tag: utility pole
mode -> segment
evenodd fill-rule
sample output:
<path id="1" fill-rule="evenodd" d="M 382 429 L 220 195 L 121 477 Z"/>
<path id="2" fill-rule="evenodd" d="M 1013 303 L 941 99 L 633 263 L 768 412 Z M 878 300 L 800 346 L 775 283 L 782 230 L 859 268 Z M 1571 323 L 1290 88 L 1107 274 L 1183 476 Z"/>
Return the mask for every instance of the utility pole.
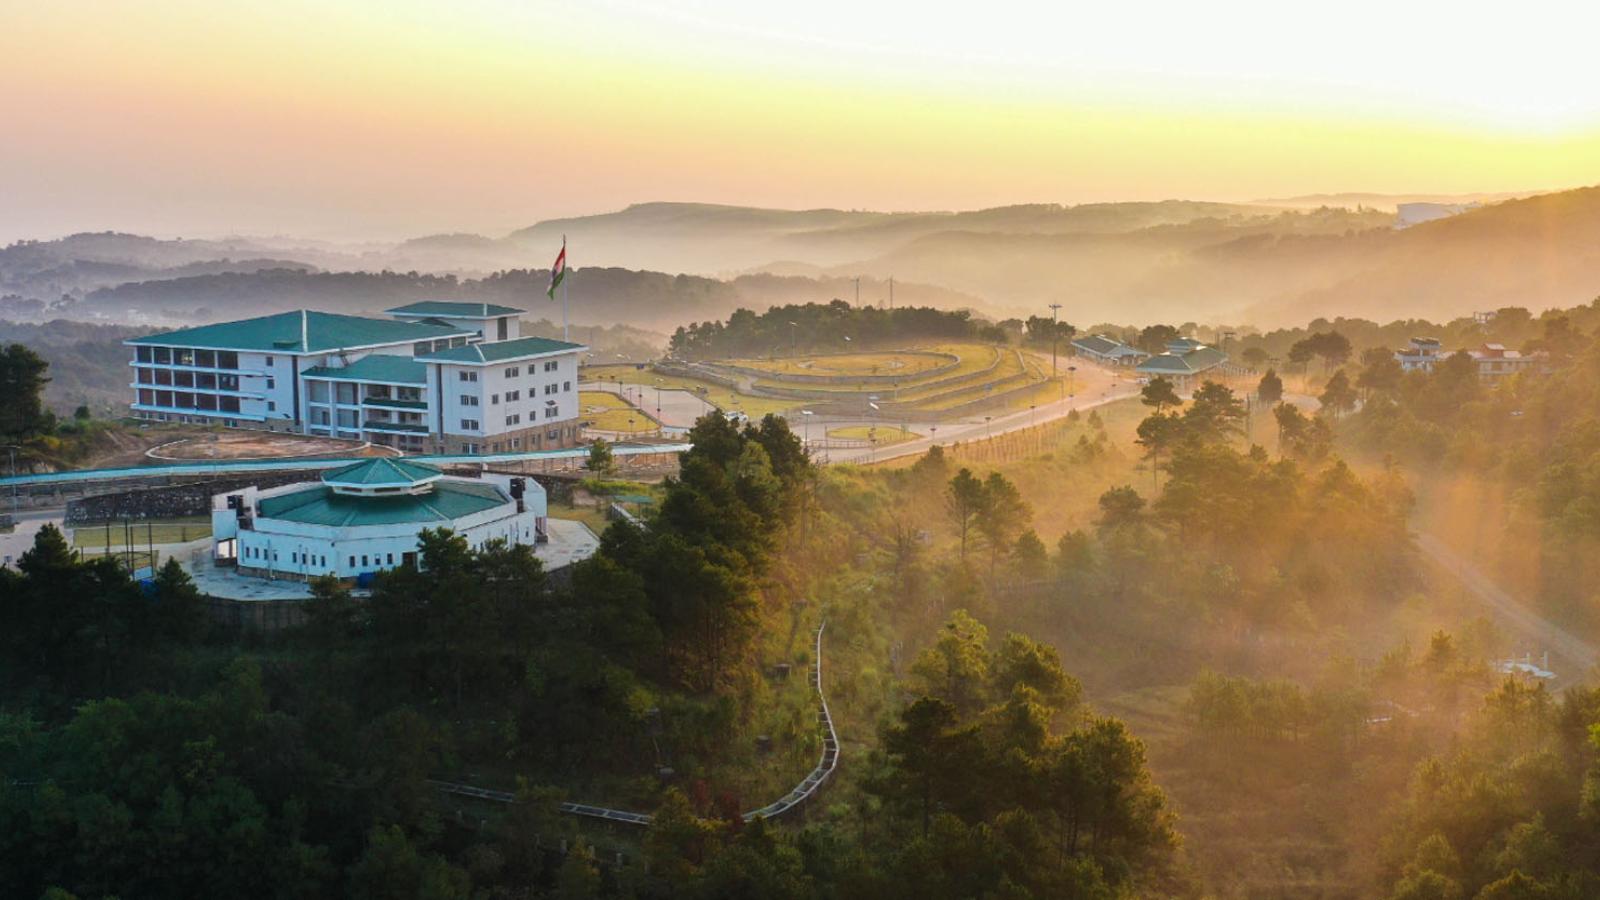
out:
<path id="1" fill-rule="evenodd" d="M 1052 312 L 1052 379 L 1057 378 L 1057 346 L 1059 330 L 1057 325 L 1058 317 L 1058 312 L 1062 305 L 1058 303 L 1053 303 L 1048 306 Z"/>

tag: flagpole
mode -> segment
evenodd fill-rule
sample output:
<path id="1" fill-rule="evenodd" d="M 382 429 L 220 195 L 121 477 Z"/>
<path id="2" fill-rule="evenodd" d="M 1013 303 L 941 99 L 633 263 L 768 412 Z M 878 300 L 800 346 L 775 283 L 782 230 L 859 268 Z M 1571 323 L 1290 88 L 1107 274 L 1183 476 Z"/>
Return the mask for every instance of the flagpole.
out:
<path id="1" fill-rule="evenodd" d="M 563 341 L 570 342 L 568 311 L 568 303 L 567 272 L 570 268 L 570 263 L 564 260 L 562 284 L 563 322 Z M 566 240 L 564 235 L 563 240 L 563 252 L 564 258 L 566 251 Z"/>

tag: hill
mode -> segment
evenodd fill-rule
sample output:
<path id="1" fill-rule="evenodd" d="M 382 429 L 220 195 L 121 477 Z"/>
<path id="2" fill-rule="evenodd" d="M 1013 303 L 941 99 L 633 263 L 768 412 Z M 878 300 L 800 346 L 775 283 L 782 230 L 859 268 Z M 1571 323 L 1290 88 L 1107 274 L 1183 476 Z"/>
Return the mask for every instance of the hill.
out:
<path id="1" fill-rule="evenodd" d="M 377 314 L 388 308 L 423 299 L 447 299 L 499 303 L 527 310 L 530 318 L 560 319 L 560 308 L 545 297 L 548 271 L 515 269 L 476 279 L 460 279 L 453 275 L 386 272 L 317 272 L 294 269 L 273 269 L 249 273 L 226 273 L 128 283 L 91 292 L 80 306 L 91 316 L 163 323 L 231 319 L 305 307 L 337 312 Z M 753 274 L 727 280 L 615 268 L 574 268 L 569 295 L 572 323 L 587 325 L 622 323 L 666 333 L 685 323 L 722 318 L 741 306 L 763 310 L 774 305 L 854 298 L 854 280 L 840 276 L 818 278 Z M 896 301 L 952 309 L 980 305 L 977 297 L 917 283 L 896 283 Z M 887 285 L 869 279 L 862 282 L 862 302 L 886 300 Z"/>

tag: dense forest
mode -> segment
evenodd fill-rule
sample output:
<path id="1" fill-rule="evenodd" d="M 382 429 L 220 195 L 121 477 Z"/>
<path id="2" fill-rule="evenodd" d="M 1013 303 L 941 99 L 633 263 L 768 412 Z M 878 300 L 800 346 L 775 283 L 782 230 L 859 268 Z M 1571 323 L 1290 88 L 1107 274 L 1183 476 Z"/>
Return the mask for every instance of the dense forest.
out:
<path id="1" fill-rule="evenodd" d="M 677 328 L 669 341 L 669 354 L 686 359 L 706 359 L 760 356 L 804 352 L 846 352 L 854 348 L 894 347 L 929 342 L 974 339 L 1004 342 L 1009 336 L 999 327 L 973 320 L 969 311 L 943 311 L 927 307 L 904 306 L 893 309 L 852 306 L 841 299 L 828 303 L 776 306 L 759 313 L 741 307 L 723 321 L 698 322 Z"/>

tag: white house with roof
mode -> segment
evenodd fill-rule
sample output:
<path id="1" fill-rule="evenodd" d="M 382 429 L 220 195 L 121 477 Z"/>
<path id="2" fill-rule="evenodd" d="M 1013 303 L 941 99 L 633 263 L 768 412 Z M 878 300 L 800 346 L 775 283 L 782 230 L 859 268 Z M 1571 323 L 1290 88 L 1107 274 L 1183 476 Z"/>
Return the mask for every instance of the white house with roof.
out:
<path id="1" fill-rule="evenodd" d="M 1404 371 L 1431 371 L 1434 365 L 1441 358 L 1441 343 L 1438 339 L 1430 337 L 1414 337 L 1410 339 L 1408 347 L 1395 351 L 1394 357 Z"/>
<path id="2" fill-rule="evenodd" d="M 584 345 L 521 335 L 517 309 L 492 304 L 427 301 L 390 310 L 391 320 L 302 310 L 133 338 L 133 414 L 150 420 L 224 424 L 365 440 L 411 452 L 473 453 L 560 448 L 578 443 L 577 368 Z"/>
<path id="3" fill-rule="evenodd" d="M 1123 343 L 1103 334 L 1095 334 L 1076 338 L 1070 342 L 1077 355 L 1109 365 L 1120 366 L 1133 366 L 1151 355 L 1147 352 Z"/>
<path id="4" fill-rule="evenodd" d="M 1169 342 L 1166 352 L 1151 356 L 1137 365 L 1136 370 L 1141 376 L 1149 378 L 1161 377 L 1171 382 L 1177 391 L 1184 392 L 1192 390 L 1208 378 L 1214 378 L 1224 374 L 1229 357 L 1225 352 L 1194 339 L 1181 337 Z"/>
<path id="5" fill-rule="evenodd" d="M 243 575 L 303 580 L 323 575 L 361 580 L 378 571 L 417 563 L 421 530 L 448 527 L 477 548 L 497 539 L 511 545 L 539 543 L 545 537 L 547 502 L 543 488 L 531 479 L 490 474 L 477 478 L 450 477 L 434 467 L 401 459 L 376 458 L 325 472 L 319 481 L 300 483 L 264 490 L 251 487 L 214 496 L 212 506 L 214 558 L 220 564 L 234 564 Z"/>

